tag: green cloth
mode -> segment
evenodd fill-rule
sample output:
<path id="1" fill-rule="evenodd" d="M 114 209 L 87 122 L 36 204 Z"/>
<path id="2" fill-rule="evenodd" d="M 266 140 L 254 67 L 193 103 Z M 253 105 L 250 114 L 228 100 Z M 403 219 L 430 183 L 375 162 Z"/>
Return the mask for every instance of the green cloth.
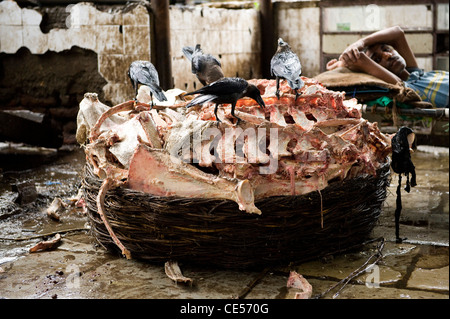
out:
<path id="1" fill-rule="evenodd" d="M 379 105 L 379 106 L 388 107 L 392 106 L 393 100 L 392 98 L 385 96 L 379 98 L 374 100 L 368 101 L 366 103 L 368 106 Z M 413 108 L 413 106 L 409 104 L 406 104 L 398 102 L 396 104 L 398 108 L 409 109 Z"/>
<path id="2" fill-rule="evenodd" d="M 374 100 L 368 101 L 366 103 L 367 106 L 381 106 L 385 107 L 392 108 L 393 100 L 392 98 L 385 96 L 379 98 Z M 423 119 L 421 117 L 417 117 L 411 116 L 400 115 L 400 118 L 404 120 L 410 120 L 414 121 Z M 398 102 L 396 102 L 397 107 L 400 108 L 406 109 L 410 109 L 414 108 L 412 105 Z"/>

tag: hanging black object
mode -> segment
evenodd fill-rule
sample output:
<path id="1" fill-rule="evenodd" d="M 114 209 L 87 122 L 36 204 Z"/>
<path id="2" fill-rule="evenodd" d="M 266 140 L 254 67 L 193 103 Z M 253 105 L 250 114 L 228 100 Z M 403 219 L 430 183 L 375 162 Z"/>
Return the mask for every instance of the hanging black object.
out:
<path id="1" fill-rule="evenodd" d="M 410 149 L 414 141 L 415 135 L 412 129 L 405 127 L 401 127 L 397 133 L 393 137 L 391 142 L 392 146 L 392 158 L 391 167 L 395 173 L 399 174 L 399 182 L 396 193 L 397 194 L 395 215 L 396 237 L 396 242 L 401 243 L 403 239 L 400 238 L 399 233 L 399 221 L 402 208 L 401 195 L 401 188 L 402 174 L 404 174 L 407 179 L 405 189 L 406 192 L 410 193 L 410 188 L 416 186 L 416 178 L 415 167 L 411 159 Z M 409 175 L 411 173 L 411 180 L 410 182 Z"/>

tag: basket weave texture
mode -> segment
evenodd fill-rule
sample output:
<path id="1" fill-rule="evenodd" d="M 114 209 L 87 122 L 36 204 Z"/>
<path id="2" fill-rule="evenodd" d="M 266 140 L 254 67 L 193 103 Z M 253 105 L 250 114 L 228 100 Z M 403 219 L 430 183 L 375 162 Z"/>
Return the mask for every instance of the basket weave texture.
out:
<path id="1" fill-rule="evenodd" d="M 131 253 L 132 258 L 160 263 L 172 260 L 186 263 L 208 265 L 230 268 L 257 268 L 296 262 L 302 262 L 347 249 L 367 240 L 380 215 L 390 181 L 389 160 L 377 172 L 377 176 L 366 175 L 347 180 L 330 183 L 325 189 L 298 196 L 276 196 L 255 201 L 256 206 L 262 210 L 262 215 L 250 214 L 240 211 L 236 202 L 226 200 L 152 196 L 148 194 L 120 187 L 108 191 L 105 200 L 105 213 L 117 237 Z M 119 252 L 97 212 L 96 199 L 102 182 L 92 171 L 92 167 L 87 163 L 83 173 L 83 188 L 92 233 L 101 246 Z"/>

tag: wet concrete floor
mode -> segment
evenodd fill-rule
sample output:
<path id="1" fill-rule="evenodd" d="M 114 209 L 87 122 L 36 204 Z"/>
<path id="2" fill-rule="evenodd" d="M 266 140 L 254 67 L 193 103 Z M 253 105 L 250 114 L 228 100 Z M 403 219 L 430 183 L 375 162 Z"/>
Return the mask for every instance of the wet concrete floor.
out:
<path id="1" fill-rule="evenodd" d="M 57 153 L 49 163 L 26 169 L 3 168 L 0 172 L 0 298 L 28 299 L 73 298 L 127 298 L 177 299 L 182 298 L 227 299 L 241 297 L 248 299 L 291 299 L 298 290 L 286 287 L 289 271 L 294 270 L 305 277 L 312 286 L 312 297 L 344 299 L 449 299 L 449 149 L 420 146 L 412 156 L 416 168 L 418 185 L 408 193 L 402 191 L 403 206 L 400 229 L 401 236 L 408 238 L 402 244 L 395 243 L 394 217 L 397 181 L 397 175 L 393 175 L 388 197 L 378 223 L 371 235 L 373 239 L 383 237 L 385 241 L 382 251 L 382 258 L 372 267 L 366 267 L 374 262 L 379 239 L 367 244 L 355 251 L 339 254 L 326 259 L 316 260 L 298 265 L 272 268 L 266 272 L 227 270 L 185 265 L 180 265 L 184 276 L 194 279 L 192 285 L 176 284 L 164 274 L 164 266 L 124 259 L 97 246 L 88 231 L 87 217 L 79 210 L 68 208 L 61 212 L 59 222 L 47 217 L 46 209 L 57 196 L 65 201 L 77 194 L 81 179 L 80 174 L 85 162 L 82 150 L 77 148 Z M 37 198 L 30 203 L 16 204 L 18 194 L 11 185 L 27 181 L 36 187 Z M 29 253 L 29 249 L 41 241 L 53 237 L 57 231 L 63 236 L 60 244 L 53 250 Z"/>

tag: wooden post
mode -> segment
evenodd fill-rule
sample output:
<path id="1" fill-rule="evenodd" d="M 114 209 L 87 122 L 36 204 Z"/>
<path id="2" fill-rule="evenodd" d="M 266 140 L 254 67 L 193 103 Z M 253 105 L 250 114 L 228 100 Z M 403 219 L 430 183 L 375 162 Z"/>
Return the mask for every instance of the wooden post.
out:
<path id="1" fill-rule="evenodd" d="M 152 62 L 159 73 L 160 85 L 164 91 L 173 88 L 171 61 L 170 34 L 169 0 L 151 0 L 152 18 L 152 24 L 151 57 Z"/>
<path id="2" fill-rule="evenodd" d="M 273 12 L 273 6 L 271 0 L 259 0 L 260 6 L 260 12 L 261 46 L 261 71 L 262 77 L 267 79 L 271 77 L 270 70 L 270 62 L 272 57 L 276 50 L 274 33 Z"/>

